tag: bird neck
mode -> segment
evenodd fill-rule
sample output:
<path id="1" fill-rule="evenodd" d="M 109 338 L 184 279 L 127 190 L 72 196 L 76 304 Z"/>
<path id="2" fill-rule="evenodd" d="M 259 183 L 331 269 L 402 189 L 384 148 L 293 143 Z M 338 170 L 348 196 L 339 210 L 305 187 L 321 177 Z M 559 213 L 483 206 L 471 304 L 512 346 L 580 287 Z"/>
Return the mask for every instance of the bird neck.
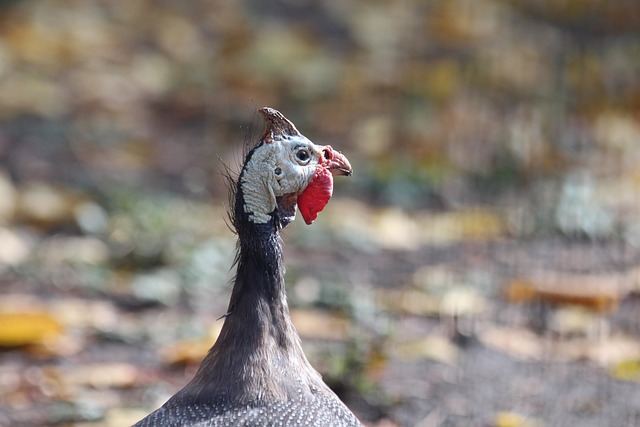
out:
<path id="1" fill-rule="evenodd" d="M 302 350 L 299 337 L 290 319 L 285 290 L 281 240 L 275 219 L 265 224 L 257 224 L 246 221 L 238 232 L 239 238 L 236 277 L 225 322 L 217 341 L 204 360 L 190 387 L 202 400 L 223 394 L 227 400 L 246 403 L 254 400 L 287 399 L 300 393 L 301 389 L 312 390 L 322 387 L 322 381 L 318 373 L 311 367 Z"/>
<path id="2" fill-rule="evenodd" d="M 290 346 L 292 337 L 298 337 L 291 323 L 287 304 L 284 277 L 284 267 L 281 240 L 273 219 L 265 224 L 258 224 L 250 223 L 243 228 L 243 233 L 239 235 L 236 277 L 229 305 L 225 326 L 233 326 L 237 323 L 245 330 L 245 334 L 250 330 L 260 344 L 265 340 L 274 339 L 278 345 L 286 349 Z"/>

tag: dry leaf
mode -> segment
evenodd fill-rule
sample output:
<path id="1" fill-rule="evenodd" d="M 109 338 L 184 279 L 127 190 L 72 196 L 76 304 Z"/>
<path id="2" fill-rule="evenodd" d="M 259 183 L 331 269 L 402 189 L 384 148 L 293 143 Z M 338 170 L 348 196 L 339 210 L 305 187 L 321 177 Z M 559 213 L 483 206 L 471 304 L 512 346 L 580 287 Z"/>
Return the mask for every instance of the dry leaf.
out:
<path id="1" fill-rule="evenodd" d="M 45 227 L 52 226 L 63 223 L 72 223 L 75 219 L 75 215 L 74 211 L 80 200 L 79 196 L 71 192 L 42 183 L 33 183 L 23 186 L 18 193 L 19 197 L 18 210 L 17 214 L 21 220 L 30 223 Z"/>
<path id="2" fill-rule="evenodd" d="M 609 275 L 565 275 L 555 274 L 526 279 L 517 279 L 511 282 L 505 291 L 505 296 L 510 302 L 517 303 L 531 302 L 536 300 L 555 305 L 579 305 L 600 312 L 610 312 L 616 310 L 621 299 L 629 291 L 621 277 Z"/>
<path id="3" fill-rule="evenodd" d="M 379 292 L 378 304 L 383 307 L 387 308 L 395 313 L 428 316 L 438 316 L 440 313 L 440 299 L 425 292 L 416 290 L 384 290 Z"/>
<path id="4" fill-rule="evenodd" d="M 632 337 L 614 336 L 607 339 L 595 340 L 586 338 L 557 340 L 552 337 L 545 337 L 537 335 L 526 329 L 495 327 L 482 331 L 479 335 L 480 341 L 489 347 L 503 352 L 513 357 L 522 359 L 547 360 L 563 362 L 588 361 L 605 367 L 609 367 L 615 364 L 633 357 L 640 357 L 640 342 Z"/>
<path id="5" fill-rule="evenodd" d="M 60 336 L 63 329 L 59 321 L 51 314 L 45 311 L 34 311 L 32 312 L 10 312 L 0 313 L 0 346 L 8 347 L 12 347 L 37 344 L 44 344 Z"/>
<path id="6" fill-rule="evenodd" d="M 634 359 L 630 360 L 624 360 L 618 363 L 611 368 L 610 372 L 613 377 L 620 380 L 639 382 L 640 384 L 640 359 Z"/>
<path id="7" fill-rule="evenodd" d="M 479 335 L 479 340 L 489 347 L 499 350 L 513 357 L 527 359 L 539 359 L 543 356 L 544 346 L 541 338 L 532 332 L 525 329 L 511 328 L 503 328 L 495 327 L 482 331 Z"/>
<path id="8" fill-rule="evenodd" d="M 0 228 L 0 264 L 10 265 L 12 266 L 20 264 L 28 258 L 31 253 L 32 245 L 28 238 L 24 235 L 8 228 Z"/>
<path id="9" fill-rule="evenodd" d="M 375 215 L 371 224 L 372 232 L 374 237 L 380 246 L 388 249 L 401 250 L 412 250 L 417 248 L 423 243 L 419 238 L 420 235 L 418 225 L 407 213 L 400 209 L 394 208 L 388 208 L 378 211 Z"/>
<path id="10" fill-rule="evenodd" d="M 483 208 L 470 208 L 463 211 L 449 212 L 435 215 L 431 214 L 423 215 L 417 218 L 417 220 L 421 233 L 420 237 L 423 242 L 433 244 L 448 244 L 468 240 L 487 240 L 498 237 L 504 234 L 505 230 L 505 225 L 503 220 L 495 213 Z"/>
<path id="11" fill-rule="evenodd" d="M 210 339 L 199 339 L 197 340 L 186 340 L 175 343 L 165 348 L 162 353 L 162 360 L 165 365 L 187 365 L 200 363 L 206 355 L 209 350 L 213 345 L 214 341 Z"/>
<path id="12" fill-rule="evenodd" d="M 415 270 L 412 276 L 412 282 L 414 286 L 427 292 L 437 293 L 438 290 L 445 288 L 450 288 L 451 286 L 459 284 L 461 281 L 460 275 L 449 265 L 424 265 Z"/>
<path id="13" fill-rule="evenodd" d="M 442 296 L 440 304 L 440 310 L 441 314 L 453 316 L 476 315 L 483 313 L 488 307 L 488 301 L 472 288 L 468 287 L 458 286 L 449 290 Z"/>
<path id="14" fill-rule="evenodd" d="M 104 242 L 97 238 L 85 236 L 81 237 L 56 236 L 47 240 L 40 246 L 38 254 L 44 260 L 52 265 L 58 265 L 66 263 L 80 263 L 98 265 L 105 265 L 109 258 L 109 248 Z"/>
<path id="15" fill-rule="evenodd" d="M 496 415 L 495 421 L 494 423 L 495 427 L 532 427 L 539 426 L 539 423 L 533 420 L 527 418 L 519 414 L 512 412 L 498 412 Z"/>
<path id="16" fill-rule="evenodd" d="M 332 201 L 332 209 L 327 212 L 327 224 L 339 230 L 338 234 L 359 240 L 375 243 L 378 247 L 392 249 L 411 250 L 427 244 L 434 245 L 450 244 L 467 240 L 489 240 L 503 235 L 506 229 L 503 219 L 495 213 L 485 208 L 469 208 L 462 211 L 455 211 L 436 214 L 430 213 L 410 213 L 398 208 L 373 209 L 359 202 L 336 199 Z"/>
<path id="17" fill-rule="evenodd" d="M 456 286 L 448 289 L 441 295 L 433 295 L 424 291 L 411 289 L 403 290 L 384 290 L 379 292 L 378 304 L 396 313 L 411 314 L 411 315 L 436 317 L 444 315 L 451 316 L 477 315 L 485 311 L 488 306 L 487 300 L 471 288 L 463 286 Z"/>
<path id="18" fill-rule="evenodd" d="M 50 310 L 60 322 L 67 327 L 78 328 L 112 329 L 122 322 L 122 316 L 111 302 L 105 301 L 88 300 L 79 298 L 61 298 L 50 303 Z"/>
<path id="19" fill-rule="evenodd" d="M 134 365 L 126 363 L 95 363 L 97 364 L 84 365 L 69 367 L 51 367 L 44 370 L 44 374 L 48 379 L 65 387 L 74 386 L 80 386 L 89 387 L 97 389 L 116 388 L 127 388 L 135 386 L 138 381 L 138 368 Z"/>
<path id="20" fill-rule="evenodd" d="M 420 340 L 394 344 L 390 351 L 395 358 L 407 361 L 427 359 L 451 365 L 456 363 L 458 356 L 458 348 L 450 342 L 447 338 L 439 336 L 430 336 Z"/>
<path id="21" fill-rule="evenodd" d="M 601 339 L 596 341 L 585 339 L 582 346 L 584 353 L 576 356 L 573 360 L 588 360 L 604 367 L 609 367 L 625 360 L 633 358 L 640 359 L 640 342 L 637 338 L 623 335 L 616 335 L 605 339 Z M 572 341 L 564 341 L 563 346 L 567 349 L 566 354 L 573 347 L 579 348 L 579 345 L 572 345 Z"/>
<path id="22" fill-rule="evenodd" d="M 562 335 L 562 336 L 575 335 L 593 337 L 598 336 L 597 331 L 604 328 L 604 319 L 593 311 L 579 306 L 558 307 L 552 314 L 549 323 L 549 329 Z"/>
<path id="23" fill-rule="evenodd" d="M 637 119 L 632 115 L 617 114 L 609 111 L 599 115 L 595 121 L 594 130 L 594 136 L 605 144 L 613 148 L 624 150 L 631 152 L 640 139 L 640 124 Z"/>
<path id="24" fill-rule="evenodd" d="M 206 355 L 219 336 L 222 329 L 223 323 L 216 321 L 211 326 L 208 336 L 197 339 L 179 341 L 165 348 L 162 353 L 162 359 L 164 364 L 169 365 L 182 365 L 199 364 Z"/>
<path id="25" fill-rule="evenodd" d="M 349 322 L 344 316 L 330 312 L 315 310 L 294 310 L 290 312 L 292 320 L 299 334 L 304 337 L 312 339 L 320 339 L 340 341 L 344 341 L 348 339 L 349 335 Z"/>

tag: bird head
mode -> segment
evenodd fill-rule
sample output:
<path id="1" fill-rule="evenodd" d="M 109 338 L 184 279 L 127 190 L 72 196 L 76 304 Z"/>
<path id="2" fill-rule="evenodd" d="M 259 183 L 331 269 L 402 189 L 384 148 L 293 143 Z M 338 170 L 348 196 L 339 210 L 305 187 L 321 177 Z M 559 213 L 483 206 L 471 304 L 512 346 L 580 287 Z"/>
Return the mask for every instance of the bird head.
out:
<path id="1" fill-rule="evenodd" d="M 264 107 L 259 110 L 265 121 L 266 127 L 258 143 L 247 155 L 238 183 L 241 191 L 244 212 L 252 223 L 267 223 L 274 217 L 280 227 L 284 227 L 294 219 L 297 206 L 306 223 L 311 224 L 329 201 L 333 190 L 333 176 L 342 175 L 351 176 L 352 168 L 346 157 L 329 146 L 316 145 L 300 133 L 293 124 L 278 111 L 272 108 Z"/>

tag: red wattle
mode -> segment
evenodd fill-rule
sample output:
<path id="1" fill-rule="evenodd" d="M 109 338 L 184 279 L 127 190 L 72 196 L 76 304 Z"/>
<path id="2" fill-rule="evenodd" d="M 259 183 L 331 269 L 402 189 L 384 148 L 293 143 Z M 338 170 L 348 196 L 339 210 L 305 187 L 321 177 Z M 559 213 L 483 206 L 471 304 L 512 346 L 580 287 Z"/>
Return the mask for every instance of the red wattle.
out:
<path id="1" fill-rule="evenodd" d="M 327 169 L 323 167 L 318 167 L 315 172 L 314 176 L 304 191 L 298 197 L 297 201 L 300 212 L 307 225 L 310 224 L 317 218 L 318 213 L 322 211 L 329 201 L 332 195 L 333 187 L 333 178 L 331 172 Z"/>

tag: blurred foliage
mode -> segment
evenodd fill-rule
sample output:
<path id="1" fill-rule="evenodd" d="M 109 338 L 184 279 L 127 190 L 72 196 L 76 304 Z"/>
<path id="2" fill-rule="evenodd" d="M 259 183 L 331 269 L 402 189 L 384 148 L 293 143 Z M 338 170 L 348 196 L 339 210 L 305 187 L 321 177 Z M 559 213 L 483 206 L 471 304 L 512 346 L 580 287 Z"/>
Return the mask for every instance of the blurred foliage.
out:
<path id="1" fill-rule="evenodd" d="M 312 228 L 290 227 L 285 231 L 292 312 L 311 360 L 363 419 L 382 425 L 623 425 L 637 419 L 637 394 L 625 384 L 637 381 L 640 350 L 637 294 L 640 290 L 640 171 L 640 4 L 635 0 L 512 0 L 354 1 L 140 1 L 0 0 L 0 285 L 0 425 L 128 425 L 147 412 L 125 406 L 155 407 L 182 385 L 219 331 L 217 319 L 226 309 L 234 243 L 225 221 L 227 182 L 221 171 L 238 169 L 245 143 L 252 143 L 263 129 L 255 109 L 267 105 L 280 109 L 307 137 L 345 152 L 355 167 L 353 179 L 337 182 L 336 197 Z M 539 383 L 540 363 L 549 374 L 549 385 Z M 586 383 L 603 369 L 610 376 Z M 575 367 L 587 363 L 589 376 Z"/>
<path id="2" fill-rule="evenodd" d="M 268 104 L 281 109 L 312 138 L 338 146 L 354 157 L 361 196 L 412 208 L 454 206 L 479 197 L 492 200 L 514 188 L 527 188 L 546 178 L 563 181 L 563 174 L 584 170 L 594 179 L 615 176 L 638 180 L 630 167 L 638 157 L 640 130 L 635 111 L 640 107 L 639 58 L 640 41 L 631 30 L 639 19 L 640 9 L 634 1 L 600 2 L 558 1 L 455 1 L 337 4 L 320 0 L 299 5 L 284 1 L 188 2 L 82 3 L 62 0 L 45 2 L 25 1 L 9 2 L 0 13 L 0 105 L 4 159 L 14 179 L 70 179 L 74 185 L 110 186 L 126 183 L 177 190 L 199 197 L 210 191 L 223 196 L 217 155 L 233 166 L 245 135 L 260 133 L 261 124 L 250 118 L 257 107 Z M 75 169 L 73 173 L 54 168 L 51 155 Z M 23 131 L 38 126 L 37 134 Z"/>

